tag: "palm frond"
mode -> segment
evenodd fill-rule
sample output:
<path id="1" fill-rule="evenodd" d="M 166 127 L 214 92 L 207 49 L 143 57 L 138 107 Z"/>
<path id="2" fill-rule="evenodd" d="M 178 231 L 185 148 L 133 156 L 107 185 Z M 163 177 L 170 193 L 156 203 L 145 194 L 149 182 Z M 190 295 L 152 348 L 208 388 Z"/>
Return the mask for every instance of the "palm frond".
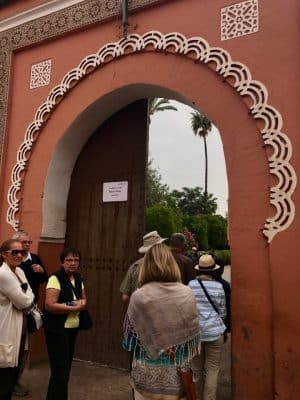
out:
<path id="1" fill-rule="evenodd" d="M 149 98 L 148 101 L 148 113 L 150 116 L 154 114 L 159 111 L 163 111 L 170 110 L 177 111 L 177 108 L 174 106 L 170 104 L 170 100 L 165 98 Z"/>
<path id="2" fill-rule="evenodd" d="M 206 114 L 201 112 L 195 111 L 194 110 L 191 114 L 191 126 L 193 131 L 195 135 L 202 137 L 207 136 L 210 131 L 211 131 L 212 127 L 212 123 L 209 119 Z"/>

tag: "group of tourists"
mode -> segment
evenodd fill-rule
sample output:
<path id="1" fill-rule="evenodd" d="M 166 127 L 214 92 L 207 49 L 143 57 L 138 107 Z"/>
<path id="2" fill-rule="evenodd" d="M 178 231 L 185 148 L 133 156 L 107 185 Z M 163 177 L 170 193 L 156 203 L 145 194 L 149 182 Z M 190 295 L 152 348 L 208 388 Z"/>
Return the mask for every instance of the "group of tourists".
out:
<path id="1" fill-rule="evenodd" d="M 217 387 L 220 368 L 222 347 L 230 330 L 230 284 L 221 278 L 225 267 L 211 254 L 202 254 L 194 267 L 190 257 L 185 256 L 185 239 L 183 234 L 174 233 L 169 240 L 169 246 L 163 243 L 167 240 L 161 237 L 156 230 L 143 236 L 143 245 L 138 250 L 143 256 L 131 265 L 121 285 L 122 300 L 128 304 L 124 325 L 124 335 L 123 348 L 133 352 L 131 376 L 135 400 L 160 399 L 178 400 L 185 395 L 187 399 L 196 400 L 196 391 L 201 400 L 216 400 Z"/>
<path id="2" fill-rule="evenodd" d="M 76 336 L 78 332 L 80 311 L 86 308 L 86 300 L 83 282 L 79 273 L 80 255 L 79 250 L 70 248 L 63 250 L 60 256 L 61 267 L 49 278 L 39 257 L 30 252 L 31 241 L 27 232 L 19 231 L 12 238 L 3 242 L 0 249 L 1 262 L 0 271 L 0 400 L 11 400 L 12 394 L 23 396 L 28 395 L 28 390 L 19 383 L 27 358 L 30 343 L 28 331 L 28 313 L 37 302 L 39 297 L 39 285 L 47 281 L 43 322 L 51 372 L 46 399 L 51 400 L 68 400 L 68 384 L 74 352 Z"/>
<path id="3" fill-rule="evenodd" d="M 123 301 L 127 306 L 124 324 L 123 349 L 132 352 L 131 378 L 135 400 L 152 399 L 179 399 L 185 395 L 189 399 L 195 399 L 195 381 L 203 381 L 202 393 L 198 393 L 202 400 L 215 400 L 222 348 L 229 325 L 230 303 L 230 285 L 221 279 L 222 266 L 218 264 L 212 255 L 207 254 L 200 256 L 196 266 L 185 254 L 185 237 L 181 234 L 172 234 L 167 247 L 165 240 L 154 230 L 143 237 L 143 245 L 139 248 L 140 258 L 130 266 L 120 288 Z M 10 400 L 13 393 L 25 396 L 29 392 L 20 382 L 30 345 L 28 330 L 29 314 L 38 301 L 40 284 L 46 282 L 46 291 L 43 315 L 43 323 L 51 373 L 47 392 L 46 400 L 68 400 L 68 384 L 77 334 L 82 325 L 87 303 L 83 280 L 78 271 L 81 257 L 79 251 L 73 248 L 64 249 L 60 256 L 60 268 L 49 277 L 39 257 L 30 252 L 31 241 L 28 232 L 19 231 L 10 239 L 2 243 L 0 250 L 1 261 L 0 268 L 0 400 Z"/>

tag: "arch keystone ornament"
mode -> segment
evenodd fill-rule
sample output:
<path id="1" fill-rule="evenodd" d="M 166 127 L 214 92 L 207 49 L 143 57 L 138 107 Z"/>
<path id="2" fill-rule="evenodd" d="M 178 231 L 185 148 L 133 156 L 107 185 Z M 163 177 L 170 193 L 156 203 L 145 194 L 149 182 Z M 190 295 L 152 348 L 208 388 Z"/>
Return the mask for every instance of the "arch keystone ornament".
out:
<path id="1" fill-rule="evenodd" d="M 276 234 L 288 228 L 294 219 L 295 213 L 295 207 L 291 197 L 296 187 L 297 179 L 294 169 L 289 162 L 292 154 L 292 145 L 286 134 L 282 132 L 282 118 L 278 110 L 268 104 L 268 92 L 265 86 L 259 81 L 253 80 L 250 71 L 244 64 L 232 60 L 230 54 L 224 49 L 217 47 L 211 47 L 206 40 L 200 37 L 187 38 L 182 34 L 175 32 L 164 34 L 157 31 L 150 31 L 143 35 L 133 34 L 117 42 L 107 44 L 100 48 L 98 52 L 87 56 L 73 69 L 64 76 L 60 84 L 51 90 L 45 102 L 37 109 L 34 119 L 27 128 L 23 142 L 18 149 L 16 162 L 11 173 L 11 184 L 7 196 L 8 203 L 7 216 L 7 221 L 16 231 L 19 226 L 18 214 L 20 207 L 20 192 L 22 188 L 24 177 L 24 171 L 29 160 L 33 144 L 39 137 L 45 122 L 66 94 L 85 77 L 104 65 L 117 59 L 131 54 L 148 51 L 159 52 L 181 55 L 195 62 L 200 62 L 208 65 L 225 79 L 230 78 L 230 83 L 241 96 L 250 99 L 249 110 L 253 117 L 262 121 L 264 125 L 260 131 L 264 145 L 272 147 L 272 154 L 268 157 L 270 173 L 276 177 L 278 181 L 276 185 L 270 188 L 270 204 L 274 206 L 276 211 L 274 216 L 267 218 L 262 231 L 270 244 Z"/>

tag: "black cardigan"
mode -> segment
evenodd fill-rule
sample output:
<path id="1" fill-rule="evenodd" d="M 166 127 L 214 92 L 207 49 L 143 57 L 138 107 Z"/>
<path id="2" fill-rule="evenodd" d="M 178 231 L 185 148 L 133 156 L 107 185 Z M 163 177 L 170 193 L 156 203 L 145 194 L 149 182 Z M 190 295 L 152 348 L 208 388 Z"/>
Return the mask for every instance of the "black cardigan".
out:
<path id="1" fill-rule="evenodd" d="M 82 299 L 82 279 L 80 274 L 75 272 L 74 274 L 75 286 L 72 285 L 68 276 L 63 268 L 59 270 L 52 275 L 56 276 L 59 281 L 61 288 L 60 293 L 58 299 L 58 303 L 63 303 L 70 302 L 74 300 L 74 292 L 77 299 Z M 64 325 L 68 315 L 68 313 L 62 314 L 58 314 L 52 313 L 45 311 L 43 316 L 44 330 L 55 333 L 61 333 L 64 329 Z"/>
<path id="2" fill-rule="evenodd" d="M 37 303 L 39 299 L 39 285 L 47 281 L 48 277 L 47 273 L 43 264 L 40 258 L 36 254 L 32 253 L 30 253 L 31 257 L 32 258 L 25 261 L 24 261 L 20 264 L 20 268 L 24 271 L 26 278 L 34 294 L 35 298 L 34 297 L 34 302 Z M 34 264 L 38 264 L 42 266 L 44 270 L 44 272 L 42 273 L 34 272 L 32 268 L 33 263 Z"/>

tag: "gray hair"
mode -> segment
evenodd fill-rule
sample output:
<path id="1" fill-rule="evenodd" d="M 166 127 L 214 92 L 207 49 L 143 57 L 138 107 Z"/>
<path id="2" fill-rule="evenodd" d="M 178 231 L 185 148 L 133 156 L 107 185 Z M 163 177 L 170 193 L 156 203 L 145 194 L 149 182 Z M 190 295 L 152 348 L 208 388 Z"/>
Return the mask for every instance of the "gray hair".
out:
<path id="1" fill-rule="evenodd" d="M 12 239 L 16 239 L 18 240 L 23 236 L 28 236 L 28 237 L 30 236 L 29 233 L 23 230 L 18 230 L 20 231 L 15 232 L 12 237 Z"/>

